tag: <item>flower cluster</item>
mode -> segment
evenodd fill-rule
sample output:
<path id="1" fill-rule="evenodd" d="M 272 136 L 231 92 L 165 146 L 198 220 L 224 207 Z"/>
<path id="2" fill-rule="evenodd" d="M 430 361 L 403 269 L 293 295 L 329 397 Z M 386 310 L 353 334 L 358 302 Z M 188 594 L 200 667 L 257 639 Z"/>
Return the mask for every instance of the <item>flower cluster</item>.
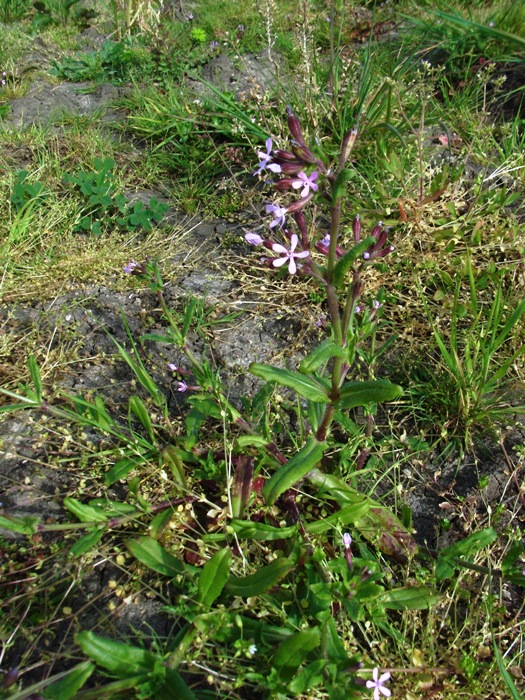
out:
<path id="1" fill-rule="evenodd" d="M 267 170 L 280 177 L 273 184 L 277 191 L 299 191 L 300 198 L 285 206 L 279 203 L 270 203 L 266 205 L 266 213 L 272 216 L 269 226 L 274 232 L 280 230 L 290 242 L 289 249 L 278 243 L 262 239 L 258 234 L 249 233 L 244 237 L 251 245 L 261 245 L 281 255 L 276 259 L 265 259 L 264 262 L 278 268 L 288 262 L 289 274 L 295 274 L 298 268 L 296 261 L 308 258 L 312 243 L 307 228 L 304 210 L 319 190 L 321 179 L 326 180 L 333 188 L 336 177 L 321 159 L 317 157 L 307 145 L 298 119 L 288 107 L 288 125 L 291 136 L 289 150 L 274 149 L 272 139 L 266 139 L 266 151 L 258 151 L 259 163 L 254 175 L 257 176 Z M 376 241 L 362 255 L 361 262 L 368 262 L 383 257 L 392 251 L 394 247 L 387 245 L 388 231 L 380 221 L 370 234 Z M 338 245 L 330 247 L 331 236 L 328 232 L 321 240 L 313 243 L 313 247 L 324 256 L 329 257 L 331 253 L 337 260 L 345 255 L 345 251 Z M 357 137 L 357 131 L 353 129 L 346 134 L 343 141 L 340 168 L 343 168 L 349 157 Z M 354 245 L 358 245 L 361 240 L 361 219 L 356 215 L 352 225 Z M 290 232 L 287 228 L 287 218 L 291 214 L 299 230 L 299 235 Z M 302 263 L 302 271 L 307 272 L 315 272 L 316 266 L 310 261 Z"/>
<path id="2" fill-rule="evenodd" d="M 289 249 L 281 244 L 264 239 L 256 233 L 250 232 L 245 235 L 245 239 L 252 245 L 262 245 L 273 252 L 278 253 L 280 257 L 276 258 L 268 258 L 270 264 L 276 267 L 280 267 L 288 262 L 288 270 L 290 274 L 295 274 L 297 271 L 296 259 L 305 259 L 309 257 L 309 250 L 296 251 L 299 241 L 297 234 L 291 234 L 286 229 L 284 232 L 289 238 Z"/>

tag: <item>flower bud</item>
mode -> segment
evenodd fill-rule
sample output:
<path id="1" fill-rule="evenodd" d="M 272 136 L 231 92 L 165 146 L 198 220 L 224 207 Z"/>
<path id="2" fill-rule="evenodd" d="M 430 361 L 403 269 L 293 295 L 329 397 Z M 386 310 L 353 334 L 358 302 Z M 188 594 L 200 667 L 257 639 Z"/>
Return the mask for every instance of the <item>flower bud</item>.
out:
<path id="1" fill-rule="evenodd" d="M 295 175 L 304 169 L 304 162 L 296 159 L 292 163 L 292 161 L 285 162 L 281 164 L 281 173 L 288 175 Z"/>
<path id="2" fill-rule="evenodd" d="M 348 132 L 345 136 L 343 140 L 341 158 L 340 164 L 342 168 L 348 160 L 355 144 L 357 137 L 358 132 L 355 127 Z"/>
<path id="3" fill-rule="evenodd" d="M 312 199 L 314 195 L 312 192 L 307 197 L 297 200 L 291 204 L 287 208 L 287 212 L 290 213 L 296 212 L 304 208 Z"/>
<path id="4" fill-rule="evenodd" d="M 360 242 L 361 224 L 360 214 L 357 214 L 354 219 L 352 224 L 354 243 L 356 245 Z"/>
<path id="5" fill-rule="evenodd" d="M 275 190 L 276 189 L 280 191 L 285 191 L 291 189 L 292 189 L 293 183 L 296 180 L 289 178 L 282 178 L 274 183 Z"/>
<path id="6" fill-rule="evenodd" d="M 306 218 L 303 211 L 299 210 L 300 211 L 292 212 L 301 236 L 301 244 L 304 249 L 308 249 L 309 247 L 308 234 L 306 222 Z"/>
<path id="7" fill-rule="evenodd" d="M 277 149 L 273 151 L 273 160 L 278 162 L 285 161 L 296 161 L 296 157 L 292 152 Z"/>
<path id="8" fill-rule="evenodd" d="M 18 668 L 13 668 L 8 671 L 4 677 L 1 687 L 4 690 L 6 690 L 13 686 L 17 681 L 19 676 L 19 672 Z"/>
<path id="9" fill-rule="evenodd" d="M 318 162 L 316 158 L 310 150 L 304 144 L 294 143 L 292 147 L 295 154 L 297 158 L 302 159 L 303 163 L 312 164 L 317 164 Z"/>
<path id="10" fill-rule="evenodd" d="M 304 136 L 303 135 L 299 120 L 292 112 L 290 107 L 287 107 L 286 109 L 288 116 L 288 127 L 292 136 L 297 142 L 299 146 L 305 146 Z"/>
<path id="11" fill-rule="evenodd" d="M 373 229 L 370 235 L 377 239 L 382 230 L 382 225 L 383 227 L 382 221 L 379 221 L 378 223 Z"/>

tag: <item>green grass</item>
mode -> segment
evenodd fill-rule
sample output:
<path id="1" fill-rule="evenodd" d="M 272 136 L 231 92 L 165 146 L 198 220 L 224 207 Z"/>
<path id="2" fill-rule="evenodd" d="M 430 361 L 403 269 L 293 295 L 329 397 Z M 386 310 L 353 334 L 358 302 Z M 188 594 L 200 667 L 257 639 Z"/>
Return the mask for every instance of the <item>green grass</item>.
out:
<path id="1" fill-rule="evenodd" d="M 217 2 L 202 0 L 182 11 L 126 0 L 94 4 L 92 23 L 110 42 L 87 53 L 74 7 L 54 0 L 45 12 L 22 12 L 13 0 L 0 0 L 0 68 L 9 78 L 0 92 L 0 116 L 37 75 L 16 68 L 40 36 L 55 69 L 37 73 L 51 88 L 59 81 L 111 82 L 129 90 L 118 106 L 124 117 L 118 124 L 101 124 L 99 115 L 64 114 L 51 125 L 2 130 L 0 137 L 0 237 L 2 317 L 0 324 L 1 411 L 31 447 L 25 487 L 50 500 L 37 486 L 46 469 L 62 475 L 53 516 L 40 521 L 0 514 L 0 525 L 19 534 L 3 546 L 10 594 L 2 603 L 0 670 L 21 669 L 0 683 L 0 699 L 38 693 L 50 698 L 137 697 L 371 698 L 364 685 L 375 667 L 390 671 L 393 697 L 480 698 L 521 697 L 524 638 L 519 615 L 523 587 L 522 500 L 519 483 L 524 451 L 504 440 L 523 401 L 523 191 L 525 180 L 523 113 L 519 108 L 519 87 L 502 79 L 523 67 L 524 19 L 520 3 L 452 3 L 418 9 L 408 2 L 392 8 L 338 2 Z M 269 176 L 251 177 L 269 135 L 275 148 L 290 149 L 285 109 L 289 104 L 299 118 L 317 164 L 336 172 L 341 140 L 356 125 L 359 135 L 346 167 L 339 245 L 347 251 L 354 245 L 354 215 L 361 214 L 363 240 L 381 219 L 395 251 L 362 267 L 348 256 L 337 266 L 334 281 L 350 268 L 349 285 L 364 309 L 352 318 L 345 346 L 335 323 L 331 341 L 309 354 L 325 331 L 314 324 L 335 314 L 333 293 L 307 276 L 290 278 L 251 250 L 236 231 L 194 243 L 195 218 L 163 225 L 125 203 L 136 190 L 165 196 L 172 210 L 240 223 L 266 236 L 265 204 L 290 202 L 289 191 L 274 192 Z M 78 331 L 59 320 L 78 308 L 89 310 L 100 286 L 141 299 L 140 313 L 122 322 L 127 334 L 114 340 L 114 355 L 84 358 Z M 273 361 L 279 367 L 253 366 L 251 395 L 230 394 L 228 371 L 214 361 L 222 340 L 258 318 L 262 339 L 279 314 L 286 342 Z M 265 72 L 241 95 L 205 85 L 197 94 L 190 83 L 217 61 L 214 40 L 242 71 L 251 53 L 264 53 Z M 411 557 L 411 497 L 433 483 L 442 509 L 435 545 Z M 114 619 L 133 602 L 144 608 L 150 600 L 166 609 L 169 632 L 119 631 Z M 227 277 L 232 289 L 213 304 L 183 292 L 180 283 L 202 268 Z M 63 388 L 88 363 L 113 364 L 132 377 L 98 389 Z M 329 229 L 335 190 L 327 179 L 308 209 L 308 232 L 318 242 Z M 371 382 L 374 399 L 355 406 L 351 393 L 335 399 L 331 383 L 349 362 L 348 379 Z M 452 470 L 475 481 L 466 497 L 439 479 Z M 83 597 L 94 571 L 105 571 L 95 601 Z M 489 499 L 492 458 L 502 480 L 498 501 Z M 44 311 L 29 329 L 16 319 L 38 304 Z M 326 407 L 334 405 L 331 430 L 321 436 Z M 341 539 L 344 531 L 352 533 L 352 567 Z M 54 307 L 73 288 L 89 295 Z M 132 257 L 138 264 L 130 276 L 122 271 Z M 386 376 L 403 386 L 403 393 L 382 382 Z M 13 450 L 8 431 L 2 451 Z"/>

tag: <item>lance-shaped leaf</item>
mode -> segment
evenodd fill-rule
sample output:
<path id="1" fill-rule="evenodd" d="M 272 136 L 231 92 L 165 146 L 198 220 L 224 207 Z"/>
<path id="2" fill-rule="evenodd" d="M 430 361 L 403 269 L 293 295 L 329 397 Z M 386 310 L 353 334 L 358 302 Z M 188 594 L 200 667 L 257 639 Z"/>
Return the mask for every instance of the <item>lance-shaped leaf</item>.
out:
<path id="1" fill-rule="evenodd" d="M 231 550 L 227 548 L 215 553 L 203 567 L 199 575 L 197 600 L 204 606 L 209 608 L 212 604 L 220 595 L 229 577 L 231 557 Z"/>
<path id="2" fill-rule="evenodd" d="M 113 673 L 126 678 L 134 674 L 145 673 L 153 670 L 159 658 L 154 654 L 144 649 L 96 635 L 90 631 L 84 630 L 77 635 L 76 640 L 84 653 L 99 665 Z"/>
<path id="3" fill-rule="evenodd" d="M 344 358 L 347 353 L 347 350 L 338 345 L 330 338 L 328 338 L 317 346 L 301 363 L 300 368 L 300 372 L 306 374 L 314 372 L 323 364 L 333 357 L 339 357 Z"/>
<path id="4" fill-rule="evenodd" d="M 352 170 L 349 168 L 344 168 L 340 170 L 332 187 L 332 200 L 334 205 L 336 205 L 339 199 L 344 195 L 346 188 L 347 183 L 352 175 Z"/>
<path id="5" fill-rule="evenodd" d="M 274 655 L 272 665 L 277 671 L 281 680 L 284 682 L 291 680 L 310 652 L 320 644 L 321 636 L 320 631 L 318 627 L 313 627 L 296 633 L 281 643 Z"/>
<path id="6" fill-rule="evenodd" d="M 319 469 L 314 469 L 308 473 L 308 479 L 326 493 L 326 492 L 340 504 L 360 505 L 366 499 L 368 510 L 355 521 L 355 527 L 367 540 L 375 544 L 381 552 L 403 563 L 407 561 L 417 553 L 417 546 L 410 532 L 390 510 L 379 503 L 356 490 L 337 477 L 322 473 Z"/>
<path id="7" fill-rule="evenodd" d="M 184 572 L 185 568 L 184 564 L 165 549 L 155 540 L 147 536 L 143 536 L 135 539 L 128 539 L 125 544 L 130 553 L 142 563 L 157 572 L 170 577 L 174 577 Z"/>
<path id="8" fill-rule="evenodd" d="M 441 596 L 436 590 L 423 586 L 414 586 L 412 587 L 406 587 L 398 588 L 382 593 L 378 599 L 385 608 L 395 610 L 413 610 L 428 609 L 438 602 Z"/>
<path id="9" fill-rule="evenodd" d="M 441 581 L 450 578 L 453 574 L 455 569 L 461 565 L 455 561 L 458 558 L 471 556 L 484 547 L 491 545 L 497 538 L 497 533 L 493 528 L 489 527 L 473 533 L 467 537 L 440 550 L 436 566 L 436 580 Z"/>
<path id="10" fill-rule="evenodd" d="M 265 484 L 262 492 L 267 504 L 272 505 L 277 498 L 300 480 L 312 469 L 319 463 L 327 447 L 327 443 L 317 441 L 314 437 L 310 437 L 300 450 L 286 464 L 279 468 Z"/>
<path id="11" fill-rule="evenodd" d="M 294 372 L 290 370 L 282 369 L 268 365 L 264 365 L 256 363 L 251 363 L 249 369 L 252 373 L 268 382 L 274 382 L 292 389 L 296 391 L 300 396 L 314 402 L 323 403 L 327 403 L 330 401 L 328 384 L 325 386 L 319 381 L 298 372 Z"/>
<path id="12" fill-rule="evenodd" d="M 340 390 L 340 397 L 337 403 L 337 407 L 347 409 L 366 405 L 372 403 L 379 403 L 391 401 L 397 398 L 403 393 L 403 388 L 387 380 L 377 379 L 367 381 L 345 382 Z"/>
<path id="13" fill-rule="evenodd" d="M 263 523 L 244 520 L 232 519 L 229 524 L 238 539 L 249 539 L 263 541 L 274 541 L 291 537 L 298 534 L 298 526 L 296 525 L 285 527 L 276 527 Z"/>
<path id="14" fill-rule="evenodd" d="M 38 530 L 38 526 L 40 522 L 40 518 L 33 516 L 16 517 L 14 516 L 0 515 L 0 528 L 24 535 L 33 535 Z"/>
<path id="15" fill-rule="evenodd" d="M 226 586 L 225 590 L 230 594 L 242 597 L 250 597 L 264 593 L 274 586 L 295 567 L 295 559 L 282 557 L 275 560 L 270 564 L 263 567 L 253 574 L 243 577 L 231 577 Z"/>
<path id="16" fill-rule="evenodd" d="M 83 686 L 92 674 L 95 669 L 95 665 L 88 661 L 76 665 L 64 678 L 48 685 L 45 689 L 45 697 L 49 700 L 69 700 L 76 697 L 77 693 Z"/>
<path id="17" fill-rule="evenodd" d="M 169 469 L 176 482 L 184 488 L 187 488 L 187 483 L 185 475 L 184 465 L 178 448 L 172 445 L 168 445 L 161 452 L 163 462 Z"/>
<path id="18" fill-rule="evenodd" d="M 136 395 L 132 395 L 129 399 L 129 409 L 138 419 L 146 431 L 147 435 L 153 444 L 155 441 L 155 437 L 150 417 L 147 409 L 143 401 Z"/>
<path id="19" fill-rule="evenodd" d="M 28 358 L 28 368 L 30 373 L 34 388 L 35 396 L 35 401 L 41 402 L 42 396 L 43 387 L 39 368 L 36 359 L 32 353 Z"/>
<path id="20" fill-rule="evenodd" d="M 370 506 L 370 503 L 366 497 L 362 497 L 361 502 L 357 502 L 353 504 L 345 506 L 338 511 L 320 520 L 309 523 L 305 526 L 306 531 L 311 534 L 322 534 L 339 525 L 344 526 L 356 522 L 367 514 Z"/>
<path id="21" fill-rule="evenodd" d="M 102 537 L 105 531 L 105 527 L 102 525 L 91 530 L 85 535 L 75 542 L 75 543 L 71 548 L 69 553 L 73 556 L 80 556 L 93 547 Z"/>
<path id="22" fill-rule="evenodd" d="M 372 246 L 376 243 L 376 239 L 372 236 L 369 236 L 351 249 L 335 264 L 333 274 L 333 282 L 335 287 L 340 286 L 344 280 L 345 275 L 350 269 L 356 260 L 360 257 Z"/>
<path id="23" fill-rule="evenodd" d="M 418 547 L 413 537 L 391 510 L 370 499 L 371 505 L 367 514 L 356 522 L 355 526 L 363 536 L 374 544 L 383 553 L 401 563 L 405 563 L 417 553 Z"/>
<path id="24" fill-rule="evenodd" d="M 114 466 L 106 473 L 104 478 L 106 486 L 110 486 L 124 478 L 135 469 L 140 467 L 147 463 L 149 459 L 150 459 L 156 455 L 156 451 L 153 450 L 144 452 L 141 456 L 127 456 L 116 462 Z"/>
<path id="25" fill-rule="evenodd" d="M 66 497 L 64 500 L 65 507 L 71 512 L 82 522 L 106 522 L 109 518 L 108 514 L 103 507 L 99 506 L 86 505 L 74 498 Z"/>

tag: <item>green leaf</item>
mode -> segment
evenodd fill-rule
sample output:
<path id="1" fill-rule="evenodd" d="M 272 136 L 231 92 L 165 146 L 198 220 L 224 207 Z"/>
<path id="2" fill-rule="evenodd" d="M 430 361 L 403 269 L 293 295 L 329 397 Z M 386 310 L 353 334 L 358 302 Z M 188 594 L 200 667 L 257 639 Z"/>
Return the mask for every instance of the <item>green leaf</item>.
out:
<path id="1" fill-rule="evenodd" d="M 289 681 L 294 675 L 309 653 L 319 645 L 321 635 L 318 627 L 313 627 L 294 634 L 279 646 L 273 658 L 273 666 L 277 671 L 281 680 L 285 682 Z"/>
<path id="2" fill-rule="evenodd" d="M 403 388 L 387 380 L 377 379 L 368 381 L 345 382 L 340 390 L 340 397 L 337 403 L 337 407 L 348 409 L 366 405 L 372 403 L 380 403 L 394 400 L 400 396 L 403 392 Z"/>
<path id="3" fill-rule="evenodd" d="M 167 668 L 165 671 L 165 681 L 162 686 L 155 690 L 154 700 L 196 700 L 196 696 L 186 684 L 176 669 Z"/>
<path id="4" fill-rule="evenodd" d="M 39 368 L 35 358 L 32 353 L 28 358 L 28 367 L 29 371 L 33 384 L 36 396 L 36 401 L 41 402 L 42 400 L 42 392 L 43 388 Z"/>
<path id="5" fill-rule="evenodd" d="M 346 184 L 352 175 L 352 169 L 348 168 L 344 168 L 340 170 L 337 176 L 332 189 L 332 195 L 334 206 L 337 202 L 345 192 Z"/>
<path id="6" fill-rule="evenodd" d="M 305 529 L 310 534 L 322 534 L 339 525 L 344 526 L 356 522 L 368 513 L 370 506 L 370 502 L 366 497 L 362 497 L 361 502 L 357 502 L 350 505 L 345 506 L 335 513 L 317 521 L 306 524 Z"/>
<path id="7" fill-rule="evenodd" d="M 306 475 L 321 459 L 327 447 L 327 443 L 318 441 L 312 436 L 299 451 L 286 464 L 279 468 L 265 484 L 263 488 L 263 495 L 268 505 L 273 504 L 279 496 L 290 488 Z"/>
<path id="8" fill-rule="evenodd" d="M 190 327 L 193 320 L 194 315 L 197 308 L 198 302 L 197 298 L 192 297 L 185 310 L 183 322 L 182 334 L 183 342 L 186 337 Z"/>
<path id="9" fill-rule="evenodd" d="M 129 409 L 138 419 L 146 431 L 147 434 L 152 443 L 155 442 L 155 438 L 151 421 L 148 411 L 143 401 L 137 395 L 132 395 L 129 399 Z"/>
<path id="10" fill-rule="evenodd" d="M 288 690 L 294 694 L 294 697 L 298 697 L 306 693 L 312 688 L 321 685 L 324 681 L 323 670 L 327 664 L 327 659 L 316 659 L 316 660 L 302 668 L 300 673 L 288 684 Z M 349 696 L 345 695 L 345 700 Z"/>
<path id="11" fill-rule="evenodd" d="M 333 617 L 330 610 L 322 627 L 322 646 L 323 656 L 324 656 L 331 661 L 342 662 L 348 662 L 348 654 L 340 637 Z"/>
<path id="12" fill-rule="evenodd" d="M 229 524 L 233 530 L 238 539 L 249 539 L 261 541 L 274 541 L 291 537 L 298 534 L 298 527 L 294 525 L 286 527 L 276 527 L 263 523 L 236 519 L 232 519 Z"/>
<path id="13" fill-rule="evenodd" d="M 350 486 L 340 478 L 333 475 L 324 473 L 314 468 L 308 475 L 309 480 L 317 485 L 323 495 L 327 494 L 332 498 L 340 505 L 347 504 L 360 505 L 364 497 L 362 493 Z M 371 499 L 366 499 L 371 503 Z"/>
<path id="14" fill-rule="evenodd" d="M 342 283 L 346 274 L 357 258 L 361 256 L 372 246 L 376 243 L 376 239 L 372 236 L 369 236 L 351 249 L 335 264 L 333 274 L 333 282 L 335 287 L 339 287 Z"/>
<path id="15" fill-rule="evenodd" d="M 255 573 L 244 577 L 230 577 L 225 589 L 229 594 L 246 598 L 262 594 L 274 586 L 295 567 L 295 561 L 291 558 L 280 557 L 275 560 Z"/>
<path id="16" fill-rule="evenodd" d="M 347 353 L 346 349 L 339 346 L 330 338 L 328 338 L 319 345 L 302 361 L 299 369 L 301 373 L 308 374 L 314 372 L 323 364 L 333 357 L 339 357 L 344 358 Z"/>
<path id="17" fill-rule="evenodd" d="M 473 533 L 469 536 L 440 550 L 436 566 L 436 580 L 441 581 L 453 575 L 454 569 L 461 565 L 454 562 L 456 558 L 468 557 L 474 554 L 481 549 L 490 545 L 497 539 L 497 532 L 490 527 Z"/>
<path id="18" fill-rule="evenodd" d="M 12 516 L 0 515 L 0 528 L 25 535 L 33 535 L 37 530 L 40 522 L 40 518 L 32 516 L 18 517 Z"/>
<path id="19" fill-rule="evenodd" d="M 427 609 L 437 603 L 441 597 L 438 592 L 425 586 L 415 586 L 413 587 L 406 587 L 396 588 L 390 591 L 387 591 L 379 596 L 378 600 L 386 609 L 401 610 L 414 610 Z"/>
<path id="20" fill-rule="evenodd" d="M 91 530 L 85 535 L 75 542 L 75 543 L 70 550 L 70 554 L 74 556 L 80 556 L 93 547 L 102 537 L 105 531 L 105 527 L 98 527 Z"/>
<path id="21" fill-rule="evenodd" d="M 156 540 L 160 538 L 168 526 L 170 521 L 173 516 L 174 512 L 174 508 L 167 508 L 167 509 L 158 513 L 151 521 L 148 527 L 149 536 Z"/>
<path id="22" fill-rule="evenodd" d="M 268 440 L 260 436 L 256 435 L 242 435 L 237 437 L 237 444 L 242 448 L 248 446 L 253 446 L 257 447 L 264 448 L 269 444 Z"/>
<path id="23" fill-rule="evenodd" d="M 106 522 L 109 518 L 107 512 L 102 507 L 83 504 L 75 498 L 66 497 L 63 502 L 66 508 L 78 518 L 82 522 L 86 522 L 90 523 L 95 522 Z"/>
<path id="24" fill-rule="evenodd" d="M 255 363 L 251 363 L 249 367 L 249 371 L 268 382 L 276 382 L 281 385 L 292 389 L 305 399 L 320 403 L 328 403 L 330 400 L 328 393 L 328 386 L 324 387 L 320 382 L 312 378 L 301 373 L 279 368 L 272 366 Z"/>
<path id="25" fill-rule="evenodd" d="M 509 691 L 512 700 L 523 700 L 523 697 L 520 692 L 516 686 L 512 677 L 506 667 L 500 652 L 497 646 L 495 641 L 493 641 L 493 645 L 495 657 L 502 677 Z"/>
<path id="26" fill-rule="evenodd" d="M 168 467 L 172 475 L 177 483 L 184 488 L 187 488 L 187 483 L 185 473 L 184 464 L 181 458 L 180 450 L 176 447 L 172 445 L 168 445 L 163 449 L 162 454 L 163 463 Z"/>
<path id="27" fill-rule="evenodd" d="M 43 693 L 44 697 L 50 700 L 69 700 L 75 697 L 77 693 L 83 686 L 92 674 L 95 669 L 95 665 L 88 661 L 78 665 L 72 669 L 67 676 L 47 686 Z"/>
<path id="28" fill-rule="evenodd" d="M 84 653 L 99 665 L 123 678 L 127 678 L 131 675 L 152 672 L 159 657 L 143 649 L 127 644 L 99 636 L 90 631 L 85 630 L 76 635 L 76 641 Z"/>
<path id="29" fill-rule="evenodd" d="M 368 513 L 363 517 L 356 521 L 355 526 L 363 536 L 371 542 L 383 553 L 401 563 L 405 563 L 417 553 L 418 547 L 412 535 L 390 509 L 369 498 L 370 506 Z"/>
<path id="30" fill-rule="evenodd" d="M 130 553 L 140 561 L 154 571 L 173 578 L 178 575 L 185 572 L 185 568 L 184 564 L 165 549 L 152 537 L 142 536 L 135 539 L 128 539 L 125 544 Z"/>
<path id="31" fill-rule="evenodd" d="M 231 556 L 231 551 L 228 547 L 215 553 L 203 567 L 200 573 L 198 584 L 198 594 L 197 601 L 209 608 L 215 600 L 219 597 L 228 580 L 230 568 Z"/>
<path id="32" fill-rule="evenodd" d="M 155 453 L 151 452 L 138 457 L 125 457 L 117 462 L 105 475 L 104 481 L 106 486 L 110 486 L 120 480 L 125 478 L 130 472 L 146 463 Z"/>

